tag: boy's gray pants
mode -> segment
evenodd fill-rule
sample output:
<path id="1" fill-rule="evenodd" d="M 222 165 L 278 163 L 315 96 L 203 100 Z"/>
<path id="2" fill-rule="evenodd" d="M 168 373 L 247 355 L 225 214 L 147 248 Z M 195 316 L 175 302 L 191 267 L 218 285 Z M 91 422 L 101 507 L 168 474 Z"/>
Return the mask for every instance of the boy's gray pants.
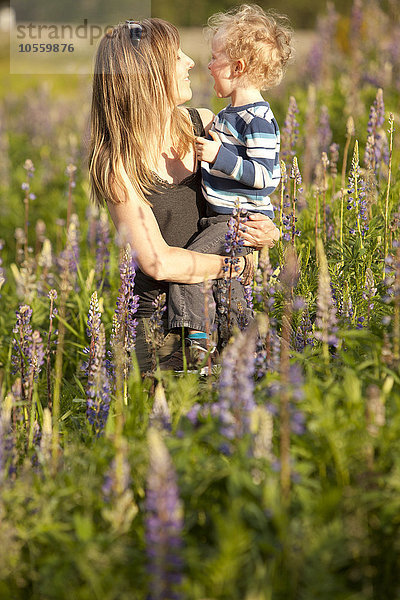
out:
<path id="1" fill-rule="evenodd" d="M 169 288 L 168 317 L 168 329 L 185 327 L 206 332 L 205 299 L 204 283 L 194 284 L 182 284 L 170 283 Z M 187 249 L 208 254 L 227 255 L 225 248 L 225 236 L 228 230 L 227 223 L 231 215 L 218 215 L 201 219 L 200 224 L 203 229 Z M 230 329 L 238 326 L 243 329 L 243 323 L 249 323 L 253 318 L 253 311 L 248 308 L 243 285 L 235 279 L 232 279 L 231 288 Z M 220 325 L 228 309 L 228 297 L 229 281 L 222 279 L 212 281 L 212 301 L 208 303 L 208 312 L 209 330 L 211 330 L 216 320 L 216 304 L 218 309 L 218 321 Z M 252 248 L 242 246 L 236 255 L 243 255 L 251 252 Z"/>

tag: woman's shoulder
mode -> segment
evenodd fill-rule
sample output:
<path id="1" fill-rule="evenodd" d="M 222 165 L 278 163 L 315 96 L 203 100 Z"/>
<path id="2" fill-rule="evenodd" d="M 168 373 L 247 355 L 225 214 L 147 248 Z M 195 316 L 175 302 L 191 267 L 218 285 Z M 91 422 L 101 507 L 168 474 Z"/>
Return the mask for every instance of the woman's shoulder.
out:
<path id="1" fill-rule="evenodd" d="M 214 118 L 214 113 L 210 110 L 206 108 L 198 108 L 197 110 L 199 114 L 206 132 L 207 133 L 209 129 L 210 128 Z"/>
<path id="2" fill-rule="evenodd" d="M 190 115 L 194 116 L 193 113 L 198 117 L 199 117 L 202 124 L 206 132 L 207 133 L 213 121 L 214 113 L 210 110 L 206 108 L 198 108 L 180 107 Z M 193 122 L 193 117 L 192 120 Z"/>

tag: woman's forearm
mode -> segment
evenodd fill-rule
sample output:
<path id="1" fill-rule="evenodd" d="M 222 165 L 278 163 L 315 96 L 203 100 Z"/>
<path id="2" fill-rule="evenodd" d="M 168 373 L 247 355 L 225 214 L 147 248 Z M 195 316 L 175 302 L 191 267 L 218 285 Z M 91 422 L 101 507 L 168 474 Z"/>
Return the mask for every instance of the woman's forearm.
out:
<path id="1" fill-rule="evenodd" d="M 171 282 L 188 284 L 199 283 L 207 279 L 216 279 L 224 277 L 224 271 L 225 257 L 213 254 L 204 254 L 188 250 L 175 247 L 169 247 L 160 259 L 159 264 L 157 279 Z M 243 258 L 240 258 L 239 273 L 243 267 Z"/>
<path id="2" fill-rule="evenodd" d="M 133 193 L 128 200 L 122 203 L 108 205 L 110 213 L 116 228 L 119 232 L 121 239 L 130 244 L 140 270 L 148 276 L 158 281 L 166 281 L 180 283 L 199 283 L 207 279 L 217 279 L 224 276 L 223 268 L 225 261 L 225 257 L 212 254 L 204 254 L 168 245 L 163 238 L 151 208 L 142 202 L 136 202 Z M 239 272 L 243 267 L 244 259 L 240 258 Z"/>

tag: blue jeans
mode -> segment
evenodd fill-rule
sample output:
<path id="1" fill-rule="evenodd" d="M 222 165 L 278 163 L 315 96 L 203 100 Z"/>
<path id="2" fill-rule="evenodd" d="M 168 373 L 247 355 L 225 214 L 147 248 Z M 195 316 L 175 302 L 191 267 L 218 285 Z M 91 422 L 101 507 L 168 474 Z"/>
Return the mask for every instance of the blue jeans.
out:
<path id="1" fill-rule="evenodd" d="M 168 329 L 187 327 L 195 330 L 206 331 L 205 304 L 204 284 L 182 284 L 170 283 L 169 288 L 168 317 Z M 203 230 L 187 248 L 194 251 L 209 254 L 227 255 L 225 248 L 225 235 L 227 231 L 227 225 L 230 215 L 219 215 L 201 219 L 200 223 Z M 253 318 L 253 311 L 248 308 L 244 293 L 244 286 L 235 279 L 232 279 L 231 288 L 231 303 L 229 323 L 231 328 L 240 325 L 245 322 L 249 323 Z M 229 285 L 229 281 L 220 279 L 212 281 L 212 288 L 213 302 L 208 303 L 208 314 L 209 328 L 213 325 L 216 319 L 216 305 L 220 310 L 222 296 L 226 294 L 226 289 Z M 248 247 L 242 247 L 238 255 L 247 254 L 253 250 Z M 218 323 L 221 330 L 222 311 L 218 310 Z"/>

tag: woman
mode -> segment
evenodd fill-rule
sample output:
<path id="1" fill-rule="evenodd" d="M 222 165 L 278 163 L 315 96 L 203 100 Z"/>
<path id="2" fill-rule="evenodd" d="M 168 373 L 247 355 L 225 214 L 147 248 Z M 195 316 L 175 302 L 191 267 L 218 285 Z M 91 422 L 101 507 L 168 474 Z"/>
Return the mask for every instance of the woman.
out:
<path id="1" fill-rule="evenodd" d="M 139 269 L 136 275 L 136 292 L 139 296 L 138 323 L 136 350 L 140 368 L 145 371 L 151 367 L 151 356 L 145 340 L 145 323 L 154 310 L 152 303 L 161 292 L 168 294 L 168 282 L 198 283 L 208 278 L 218 279 L 223 276 L 224 257 L 190 251 L 185 248 L 198 231 L 200 217 L 204 216 L 204 202 L 200 187 L 201 181 L 194 148 L 195 136 L 207 134 L 214 115 L 209 109 L 190 110 L 182 107 L 192 96 L 189 74 L 195 63 L 181 51 L 177 28 L 165 21 L 151 18 L 138 23 L 131 21 L 118 25 L 106 34 L 100 43 L 96 57 L 92 97 L 90 171 L 92 197 L 99 203 L 106 202 L 115 226 L 134 250 Z M 256 247 L 271 246 L 280 235 L 270 219 L 255 214 L 243 235 L 246 244 Z M 180 347 L 180 336 L 169 332 L 159 353 L 161 362 Z M 244 269 L 244 259 L 240 258 L 240 269 Z"/>

